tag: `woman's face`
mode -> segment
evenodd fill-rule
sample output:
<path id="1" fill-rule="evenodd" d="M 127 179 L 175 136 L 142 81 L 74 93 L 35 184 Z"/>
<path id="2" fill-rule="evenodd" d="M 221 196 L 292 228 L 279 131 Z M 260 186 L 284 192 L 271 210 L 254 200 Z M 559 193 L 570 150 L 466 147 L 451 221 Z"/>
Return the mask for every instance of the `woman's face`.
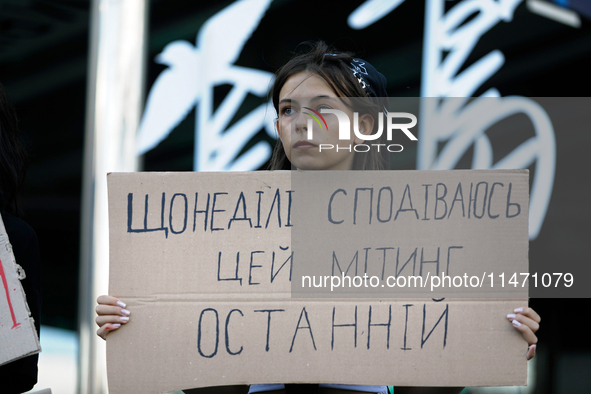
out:
<path id="1" fill-rule="evenodd" d="M 313 73 L 307 72 L 301 72 L 290 76 L 280 90 L 277 127 L 287 158 L 297 169 L 306 170 L 352 170 L 353 160 L 355 152 L 353 146 L 357 143 L 363 143 L 353 138 L 349 140 L 339 140 L 339 125 L 336 115 L 330 114 L 322 114 L 327 126 L 322 123 L 322 129 L 318 124 L 308 113 L 315 114 L 311 109 L 319 113 L 321 109 L 335 109 L 345 112 L 349 117 L 352 125 L 353 112 L 335 93 L 324 79 Z M 312 119 L 313 139 L 308 139 L 308 119 Z M 361 116 L 360 130 L 363 134 L 363 128 L 368 126 Z M 331 144 L 334 148 L 328 149 Z M 350 129 L 350 135 L 354 135 Z"/>

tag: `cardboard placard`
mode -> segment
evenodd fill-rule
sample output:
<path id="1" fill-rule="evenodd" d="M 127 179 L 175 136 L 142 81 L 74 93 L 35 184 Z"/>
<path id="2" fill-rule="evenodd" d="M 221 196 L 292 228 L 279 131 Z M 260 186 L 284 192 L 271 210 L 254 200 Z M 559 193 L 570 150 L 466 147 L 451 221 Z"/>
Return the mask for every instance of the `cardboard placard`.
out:
<path id="1" fill-rule="evenodd" d="M 0 217 L 0 345 L 0 365 L 40 352 L 41 350 L 33 318 L 31 317 L 24 290 L 20 282 L 14 255 L 1 216 Z"/>
<path id="2" fill-rule="evenodd" d="M 501 287 L 498 274 L 528 271 L 527 250 L 528 171 L 507 171 L 255 172 L 241 173 L 109 173 L 110 293 L 126 302 L 131 313 L 130 322 L 107 338 L 108 377 L 110 393 L 156 393 L 205 386 L 264 383 L 313 383 L 445 386 L 525 385 L 527 369 L 525 341 L 504 317 L 515 308 L 527 304 L 527 287 Z M 386 274 L 395 278 L 415 273 L 424 278 L 449 273 L 471 279 L 485 269 L 495 283 L 490 284 L 484 272 L 481 293 L 453 287 L 441 293 L 408 288 L 409 293 L 391 293 L 388 286 L 363 286 L 339 292 L 301 284 L 304 276 L 375 276 L 385 285 Z M 397 266 L 396 254 L 370 257 L 372 251 L 384 252 L 387 246 L 403 255 Z M 347 256 L 334 270 L 336 256 Z M 363 193 L 376 199 L 367 198 L 362 211 Z M 310 268 L 301 262 L 314 259 Z"/>

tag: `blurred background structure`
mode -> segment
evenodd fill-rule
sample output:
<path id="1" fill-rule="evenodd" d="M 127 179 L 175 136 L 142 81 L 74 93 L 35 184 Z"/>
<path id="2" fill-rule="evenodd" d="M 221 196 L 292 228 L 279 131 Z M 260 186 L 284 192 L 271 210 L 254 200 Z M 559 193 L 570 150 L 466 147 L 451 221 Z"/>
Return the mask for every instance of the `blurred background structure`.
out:
<path id="1" fill-rule="evenodd" d="M 104 347 L 96 338 L 92 318 L 96 294 L 107 291 L 105 249 L 97 223 L 101 217 L 98 196 L 103 192 L 100 175 L 113 170 L 184 171 L 254 170 L 264 168 L 274 141 L 273 110 L 268 105 L 267 94 L 272 73 L 286 62 L 303 41 L 322 39 L 340 50 L 349 50 L 369 61 L 387 77 L 389 97 L 518 96 L 527 97 L 588 97 L 591 84 L 591 2 L 587 0 L 357 0 L 334 3 L 285 0 L 253 0 L 202 2 L 179 0 L 125 1 L 89 0 L 1 0 L 0 5 L 0 77 L 16 107 L 31 162 L 24 196 L 25 219 L 37 232 L 42 256 L 43 294 L 40 371 L 38 388 L 52 387 L 55 393 L 105 393 Z M 531 385 L 527 388 L 510 388 L 502 392 L 555 393 L 591 393 L 591 349 L 580 324 L 590 292 L 581 268 L 589 262 L 585 248 L 590 238 L 591 164 L 589 123 L 552 128 L 554 143 L 538 147 L 539 155 L 521 163 L 548 184 L 547 205 L 535 230 L 530 229 L 530 269 L 574 273 L 576 285 L 566 294 L 551 290 L 530 289 L 532 307 L 543 316 L 537 360 L 531 364 Z M 391 164 L 397 169 L 437 168 L 437 158 L 450 139 L 419 134 L 419 146 Z M 473 143 L 450 168 L 489 168 L 499 161 L 499 153 L 516 148 L 496 145 L 494 134 Z M 539 162 L 553 156 L 552 171 L 541 173 Z M 112 137 L 132 134 L 129 141 L 114 149 Z M 489 161 L 483 159 L 490 139 L 495 147 Z M 466 389 L 468 393 L 501 392 L 496 389 Z"/>

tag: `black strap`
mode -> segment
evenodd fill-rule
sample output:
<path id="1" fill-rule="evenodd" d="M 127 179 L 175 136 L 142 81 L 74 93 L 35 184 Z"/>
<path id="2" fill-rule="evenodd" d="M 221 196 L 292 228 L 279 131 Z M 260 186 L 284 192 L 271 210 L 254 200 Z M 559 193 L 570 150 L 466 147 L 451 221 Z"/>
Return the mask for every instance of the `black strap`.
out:
<path id="1" fill-rule="evenodd" d="M 318 394 L 319 392 L 319 385 L 317 384 L 284 384 L 285 388 L 286 394 Z"/>

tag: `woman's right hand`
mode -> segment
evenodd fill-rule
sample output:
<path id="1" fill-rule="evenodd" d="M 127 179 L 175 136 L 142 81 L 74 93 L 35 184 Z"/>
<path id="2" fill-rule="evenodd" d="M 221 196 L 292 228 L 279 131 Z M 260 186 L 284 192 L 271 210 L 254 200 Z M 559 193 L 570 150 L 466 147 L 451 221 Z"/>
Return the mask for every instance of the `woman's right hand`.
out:
<path id="1" fill-rule="evenodd" d="M 102 295 L 97 298 L 98 304 L 96 308 L 97 317 L 96 317 L 95 321 L 99 328 L 97 331 L 97 335 L 105 340 L 108 333 L 117 329 L 123 324 L 127 323 L 129 320 L 130 311 L 124 309 L 126 304 L 114 297 L 107 295 Z"/>

